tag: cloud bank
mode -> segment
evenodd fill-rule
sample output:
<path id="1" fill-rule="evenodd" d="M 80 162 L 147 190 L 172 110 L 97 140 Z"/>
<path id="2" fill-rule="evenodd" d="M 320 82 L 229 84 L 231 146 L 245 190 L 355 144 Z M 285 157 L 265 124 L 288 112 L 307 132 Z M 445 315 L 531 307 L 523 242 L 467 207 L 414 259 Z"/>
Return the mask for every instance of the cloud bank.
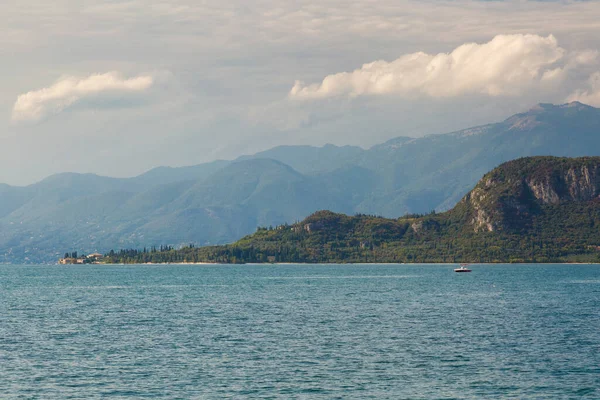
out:
<path id="1" fill-rule="evenodd" d="M 513 96 L 521 94 L 538 84 L 560 81 L 571 62 L 567 59 L 565 50 L 559 46 L 555 37 L 551 35 L 545 37 L 529 34 L 516 34 L 512 35 L 498 35 L 488 42 L 483 44 L 471 43 L 463 44 L 449 53 L 431 54 L 420 52 L 404 55 L 391 62 L 381 61 L 371 62 L 352 72 L 342 72 L 327 76 L 320 83 L 307 85 L 297 80 L 288 95 L 293 99 L 314 99 L 345 96 L 352 97 L 389 94 L 406 95 L 423 95 L 436 98 L 451 97 L 470 94 L 482 94 L 492 96 L 509 95 Z M 574 57 L 572 63 L 587 61 L 589 57 Z"/>
<path id="2" fill-rule="evenodd" d="M 117 72 L 110 72 L 101 74 L 93 74 L 85 78 L 80 78 L 69 76 L 61 78 L 51 86 L 19 95 L 13 107 L 12 114 L 12 122 L 31 121 L 36 121 L 60 112 L 84 100 L 97 98 L 101 95 L 115 96 L 121 96 L 145 91 L 151 87 L 154 81 L 152 76 L 143 75 L 127 79 Z"/>
<path id="3" fill-rule="evenodd" d="M 589 79 L 589 89 L 585 90 L 579 90 L 572 94 L 566 101 L 579 101 L 583 103 L 598 107 L 600 107 L 600 72 L 595 72 Z"/>

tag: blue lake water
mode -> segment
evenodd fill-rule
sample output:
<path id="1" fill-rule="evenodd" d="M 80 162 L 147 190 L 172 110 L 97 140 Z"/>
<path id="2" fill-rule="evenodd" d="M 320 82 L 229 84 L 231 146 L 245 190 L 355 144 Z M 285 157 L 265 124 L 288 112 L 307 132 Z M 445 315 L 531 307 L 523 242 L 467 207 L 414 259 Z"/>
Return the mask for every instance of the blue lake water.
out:
<path id="1" fill-rule="evenodd" d="M 472 274 L 454 274 L 451 266 L 375 265 L 145 266 L 0 266 L 0 398 L 73 399 L 165 398 L 170 399 L 272 398 L 373 399 L 600 398 L 600 266 L 574 265 L 474 266 Z"/>

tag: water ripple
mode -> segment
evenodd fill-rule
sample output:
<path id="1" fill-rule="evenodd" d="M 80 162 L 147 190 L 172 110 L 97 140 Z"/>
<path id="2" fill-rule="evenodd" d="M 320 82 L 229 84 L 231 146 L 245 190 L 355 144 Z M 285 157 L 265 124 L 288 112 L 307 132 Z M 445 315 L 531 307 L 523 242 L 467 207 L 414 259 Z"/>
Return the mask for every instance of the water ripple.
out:
<path id="1" fill-rule="evenodd" d="M 600 397 L 600 293 L 595 286 L 600 280 L 600 266 L 475 266 L 471 274 L 453 274 L 451 266 L 379 265 L 343 266 L 306 265 L 300 266 L 151 266 L 0 267 L 0 398 L 81 399 L 179 398 L 200 399 L 245 398 L 376 399 L 449 398 L 460 399 L 502 398 L 527 399 L 571 398 L 592 399 Z"/>

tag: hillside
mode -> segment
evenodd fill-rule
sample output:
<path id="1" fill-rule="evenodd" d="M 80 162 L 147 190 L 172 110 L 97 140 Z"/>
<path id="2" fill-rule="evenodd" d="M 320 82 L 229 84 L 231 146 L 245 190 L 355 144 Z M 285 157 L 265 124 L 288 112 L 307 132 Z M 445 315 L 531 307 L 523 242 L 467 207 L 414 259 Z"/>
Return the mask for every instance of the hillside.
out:
<path id="1" fill-rule="evenodd" d="M 503 162 L 525 156 L 546 155 L 574 157 L 600 155 L 600 110 L 577 102 L 561 105 L 542 104 L 498 123 L 472 128 L 457 132 L 416 138 L 401 136 L 369 149 L 346 146 L 281 146 L 232 161 L 220 161 L 180 168 L 159 167 L 139 176 L 125 179 L 73 173 L 57 174 L 28 187 L 0 186 L 0 262 L 54 262 L 64 248 L 105 252 L 112 248 L 138 248 L 165 245 L 178 247 L 191 243 L 198 246 L 229 243 L 255 231 L 257 226 L 275 226 L 301 220 L 320 208 L 347 214 L 373 214 L 391 218 L 408 213 L 428 213 L 433 210 L 440 212 L 450 209 L 470 190 L 485 173 Z"/>
<path id="2" fill-rule="evenodd" d="M 316 212 L 301 222 L 269 229 L 263 228 L 231 245 L 202 248 L 187 248 L 160 253 L 120 254 L 111 259 L 116 262 L 178 261 L 241 262 L 309 262 L 314 263 L 347 262 L 553 262 L 566 261 L 600 261 L 600 157 L 573 158 L 529 157 L 504 163 L 484 176 L 479 182 L 453 209 L 444 213 L 419 216 L 406 216 L 396 219 L 359 215 L 353 217 L 328 211 Z"/>

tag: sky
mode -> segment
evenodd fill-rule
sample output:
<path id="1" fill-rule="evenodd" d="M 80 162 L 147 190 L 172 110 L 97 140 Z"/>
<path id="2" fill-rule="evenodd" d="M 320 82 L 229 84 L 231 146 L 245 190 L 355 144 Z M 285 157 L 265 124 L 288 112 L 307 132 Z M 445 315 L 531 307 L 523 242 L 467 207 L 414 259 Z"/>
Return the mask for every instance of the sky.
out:
<path id="1" fill-rule="evenodd" d="M 319 146 L 328 143 L 368 147 L 398 136 L 420 136 L 451 131 L 500 120 L 542 102 L 559 104 L 575 100 L 600 107 L 600 1 L 333 0 L 128 0 L 54 0 L 9 0 L 0 13 L 0 183 L 27 185 L 59 172 L 79 172 L 121 177 L 134 176 L 157 166 L 191 165 L 218 159 L 231 159 L 280 145 L 308 144 Z"/>

